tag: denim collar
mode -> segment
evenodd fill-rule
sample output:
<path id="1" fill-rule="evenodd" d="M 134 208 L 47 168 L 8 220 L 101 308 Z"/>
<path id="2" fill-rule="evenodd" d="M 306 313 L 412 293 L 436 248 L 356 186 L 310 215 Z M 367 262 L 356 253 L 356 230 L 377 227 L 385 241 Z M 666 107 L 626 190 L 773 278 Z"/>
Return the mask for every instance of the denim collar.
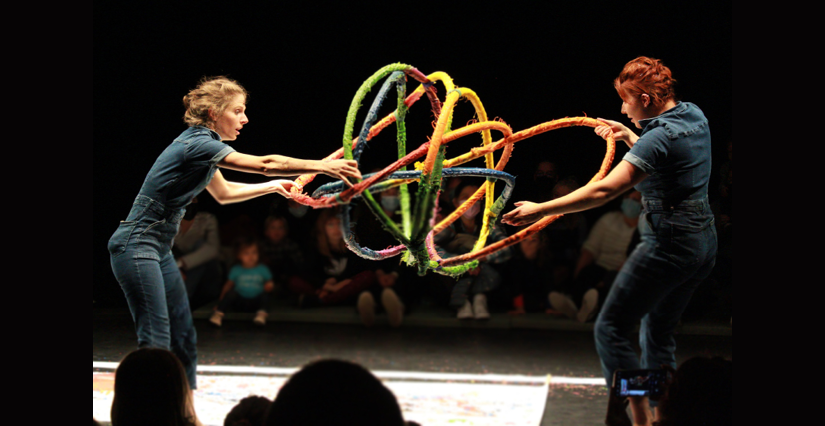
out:
<path id="1" fill-rule="evenodd" d="M 179 139 L 185 139 L 188 137 L 203 135 L 207 135 L 217 140 L 221 141 L 222 139 L 218 133 L 204 126 L 199 125 L 195 125 L 190 127 L 182 133 Z"/>
<path id="2" fill-rule="evenodd" d="M 651 118 L 639 120 L 639 123 L 643 130 L 651 121 L 659 119 L 664 118 L 683 112 L 688 106 L 684 102 L 679 101 L 674 107 L 668 110 L 657 116 Z"/>

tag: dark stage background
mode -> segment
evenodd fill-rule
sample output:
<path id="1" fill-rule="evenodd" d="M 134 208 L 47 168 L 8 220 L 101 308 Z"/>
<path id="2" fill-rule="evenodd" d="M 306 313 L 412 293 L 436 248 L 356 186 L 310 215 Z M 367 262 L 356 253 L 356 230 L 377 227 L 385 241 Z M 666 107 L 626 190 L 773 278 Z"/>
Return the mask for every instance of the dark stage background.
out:
<path id="1" fill-rule="evenodd" d="M 156 156 L 184 129 L 182 98 L 202 76 L 222 74 L 236 79 L 249 90 L 248 111 L 250 122 L 230 146 L 249 154 L 276 154 L 319 159 L 341 146 L 347 109 L 361 83 L 384 65 L 399 62 L 413 65 L 426 74 L 441 70 L 449 74 L 458 86 L 471 88 L 479 95 L 490 117 L 501 118 L 517 131 L 561 117 L 585 115 L 629 122 L 619 111 L 621 102 L 611 83 L 626 62 L 640 55 L 660 58 L 673 70 L 681 100 L 696 103 L 708 116 L 713 134 L 715 170 L 725 158 L 727 142 L 732 138 L 732 2 L 540 2 L 463 2 L 462 6 L 437 3 L 383 3 L 382 7 L 366 8 L 363 2 L 316 3 L 179 1 L 150 6 L 145 2 L 94 2 L 93 195 L 93 297 L 98 306 L 126 306 L 109 266 L 106 241 L 126 214 Z M 506 171 L 526 179 L 540 158 L 548 158 L 562 166 L 562 176 L 575 175 L 586 183 L 598 168 L 605 144 L 588 127 L 555 131 L 517 144 Z M 218 206 L 205 191 L 202 205 L 224 221 L 244 213 L 263 220 L 275 195 L 235 205 Z M 363 157 L 362 172 L 392 163 L 396 147 L 394 128 L 390 128 L 373 141 Z M 432 132 L 430 108 L 424 99 L 414 106 L 407 117 L 409 150 L 423 143 Z M 451 144 L 447 154 L 452 158 L 480 142 L 480 138 L 466 138 Z M 472 119 L 472 106 L 464 101 L 457 107 L 454 128 Z M 263 181 L 265 177 L 224 171 L 227 179 L 248 182 Z M 373 97 L 368 97 L 358 116 L 362 120 Z M 628 151 L 624 145 L 617 147 L 616 162 Z M 392 111 L 394 100 L 386 103 L 381 117 Z M 330 180 L 320 176 L 307 190 Z M 408 91 L 414 90 L 418 83 L 409 82 Z"/>

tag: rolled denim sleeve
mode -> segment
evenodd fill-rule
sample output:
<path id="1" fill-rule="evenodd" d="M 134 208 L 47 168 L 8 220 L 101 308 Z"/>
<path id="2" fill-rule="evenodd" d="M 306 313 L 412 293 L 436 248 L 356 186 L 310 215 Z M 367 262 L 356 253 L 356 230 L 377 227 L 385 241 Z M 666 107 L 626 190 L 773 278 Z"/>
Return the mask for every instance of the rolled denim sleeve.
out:
<path id="1" fill-rule="evenodd" d="M 202 137 L 187 146 L 187 159 L 195 162 L 208 164 L 213 167 L 230 153 L 235 151 L 232 147 L 218 140 Z"/>
<path id="2" fill-rule="evenodd" d="M 642 135 L 629 152 L 622 158 L 649 175 L 655 174 L 657 169 L 663 164 L 667 156 L 669 142 L 669 138 L 663 129 L 657 128 Z"/>

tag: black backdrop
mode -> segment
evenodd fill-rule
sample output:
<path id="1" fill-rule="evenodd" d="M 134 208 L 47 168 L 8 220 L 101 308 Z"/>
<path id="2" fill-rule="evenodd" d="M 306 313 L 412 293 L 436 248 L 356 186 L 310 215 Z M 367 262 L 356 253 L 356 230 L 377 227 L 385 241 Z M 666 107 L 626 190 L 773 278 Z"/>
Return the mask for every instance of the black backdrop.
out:
<path id="1" fill-rule="evenodd" d="M 341 146 L 346 112 L 359 85 L 384 65 L 399 62 L 413 65 L 426 74 L 441 70 L 451 75 L 458 86 L 471 88 L 480 96 L 490 117 L 500 117 L 516 131 L 557 118 L 583 115 L 628 121 L 619 111 L 621 102 L 612 87 L 612 80 L 628 60 L 640 55 L 660 58 L 673 70 L 681 99 L 698 104 L 710 119 L 717 167 L 724 158 L 726 145 L 732 136 L 732 83 L 733 77 L 732 2 L 568 2 L 499 2 L 494 7 L 471 1 L 461 5 L 395 3 L 369 8 L 362 2 L 340 2 L 332 7 L 309 2 L 260 2 L 177 1 L 153 7 L 146 2 L 94 2 L 93 153 L 93 298 L 101 305 L 126 306 L 109 266 L 105 242 L 128 210 L 157 154 L 185 128 L 181 98 L 203 76 L 220 74 L 235 78 L 249 90 L 248 111 L 250 122 L 236 141 L 229 143 L 238 151 L 253 154 L 276 153 L 295 157 L 322 158 Z M 528 176 L 539 158 L 550 158 L 562 166 L 564 175 L 576 175 L 585 181 L 597 170 L 604 143 L 588 128 L 558 130 L 517 144 L 507 172 Z M 363 158 L 362 172 L 391 163 L 395 151 L 394 130 L 390 128 L 370 145 Z M 424 142 L 432 130 L 429 107 L 422 101 L 415 105 L 407 119 L 409 148 Z M 240 212 L 265 214 L 272 197 L 235 205 L 217 206 L 206 193 L 204 206 L 224 220 Z M 472 119 L 472 105 L 459 103 L 455 121 L 457 126 Z M 479 141 L 467 137 L 447 152 L 455 156 Z M 264 177 L 226 172 L 227 179 L 249 182 L 261 181 Z M 368 97 L 358 117 L 361 121 L 372 98 Z M 627 149 L 620 145 L 616 156 L 618 161 Z M 329 181 L 319 176 L 317 184 Z"/>

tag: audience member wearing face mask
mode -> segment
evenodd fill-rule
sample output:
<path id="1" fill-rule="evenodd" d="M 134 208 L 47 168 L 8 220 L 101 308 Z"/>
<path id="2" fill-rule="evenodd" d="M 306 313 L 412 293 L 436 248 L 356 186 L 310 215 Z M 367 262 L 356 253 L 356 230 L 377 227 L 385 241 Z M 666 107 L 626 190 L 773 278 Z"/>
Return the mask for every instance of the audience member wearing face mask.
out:
<path id="1" fill-rule="evenodd" d="M 473 319 L 484 320 L 490 318 L 490 307 L 503 308 L 509 303 L 504 301 L 505 297 L 500 294 L 502 280 L 501 269 L 512 256 L 512 248 L 508 247 L 481 259 L 478 266 L 461 276 L 457 281 L 453 280 L 447 284 L 451 286 L 448 306 L 455 310 L 458 319 Z M 484 198 L 474 204 L 457 220 L 452 224 L 447 232 L 450 238 L 440 240 L 439 247 L 443 252 L 440 256 L 447 258 L 467 253 L 472 250 L 481 232 Z M 452 205 L 456 209 L 472 197 L 479 188 L 479 183 L 474 181 L 463 181 L 456 189 Z M 496 224 L 492 229 L 485 244 L 490 245 L 507 237 L 502 228 Z"/>

